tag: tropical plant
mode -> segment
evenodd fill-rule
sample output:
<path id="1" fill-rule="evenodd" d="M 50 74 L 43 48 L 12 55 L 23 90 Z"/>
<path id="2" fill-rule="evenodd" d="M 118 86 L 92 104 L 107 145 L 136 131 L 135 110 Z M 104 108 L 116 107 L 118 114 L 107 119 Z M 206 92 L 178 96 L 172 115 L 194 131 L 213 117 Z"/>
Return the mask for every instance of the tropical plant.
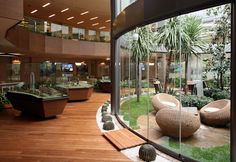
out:
<path id="1" fill-rule="evenodd" d="M 141 67 L 142 61 L 146 61 L 147 59 L 151 54 L 151 50 L 153 49 L 154 43 L 154 38 L 153 33 L 148 25 L 143 27 L 137 28 L 131 33 L 136 34 L 138 34 L 138 38 L 137 40 L 133 40 L 131 46 L 131 51 L 132 53 L 131 60 L 136 63 L 136 82 L 135 86 L 137 97 L 137 102 L 139 102 L 140 95 L 141 91 Z M 147 68 L 149 68 L 148 66 Z"/>
<path id="2" fill-rule="evenodd" d="M 173 55 L 179 53 L 180 42 L 189 42 L 189 38 L 187 34 L 185 32 L 180 22 L 180 19 L 176 17 L 169 19 L 166 23 L 166 24 L 161 27 L 160 28 L 156 37 L 156 42 L 158 46 L 164 46 L 167 51 L 169 56 L 168 59 L 166 67 L 165 83 L 164 88 L 164 92 L 168 91 L 167 90 L 167 86 L 169 82 L 169 79 L 170 67 Z"/>
<path id="3" fill-rule="evenodd" d="M 187 88 L 188 72 L 189 68 L 188 67 L 189 59 L 192 55 L 196 55 L 194 56 L 198 57 L 199 52 L 199 49 L 203 51 L 204 50 L 203 46 L 204 42 L 202 40 L 202 35 L 203 29 L 201 19 L 195 16 L 186 16 L 183 21 L 184 27 L 184 31 L 189 38 L 188 42 L 182 42 L 182 50 L 184 54 L 185 58 L 185 95 L 187 92 Z"/>
<path id="4" fill-rule="evenodd" d="M 209 53 L 212 54 L 212 58 L 207 60 L 207 71 L 217 72 L 216 73 L 217 87 L 222 89 L 223 91 L 225 84 L 224 80 L 225 76 L 230 69 L 230 58 L 226 57 L 226 45 L 230 43 L 231 31 L 231 8 L 229 4 L 225 5 L 216 7 L 208 10 L 208 15 L 213 15 L 218 18 L 215 22 L 215 26 L 213 29 L 214 34 L 212 36 L 212 42 L 210 46 L 209 47 Z"/>

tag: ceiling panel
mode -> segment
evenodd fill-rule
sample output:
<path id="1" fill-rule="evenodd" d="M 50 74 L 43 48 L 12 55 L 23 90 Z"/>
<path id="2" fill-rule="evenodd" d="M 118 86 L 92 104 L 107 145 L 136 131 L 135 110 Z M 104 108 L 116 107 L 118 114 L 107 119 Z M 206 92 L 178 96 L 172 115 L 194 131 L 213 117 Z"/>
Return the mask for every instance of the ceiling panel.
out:
<path id="1" fill-rule="evenodd" d="M 106 20 L 110 20 L 110 0 L 24 0 L 24 15 L 26 16 L 35 17 L 43 20 L 47 20 L 56 23 L 69 25 L 82 28 L 99 30 L 99 28 L 105 26 L 106 28 L 101 30 L 104 31 L 109 31 L 110 29 L 110 22 L 105 22 Z M 81 13 L 86 11 L 89 11 L 89 13 L 84 15 L 80 15 Z M 52 3 L 46 7 L 42 7 L 42 6 L 47 3 Z M 70 9 L 62 13 L 61 10 L 66 9 L 64 8 L 68 8 Z M 31 11 L 35 10 L 35 9 L 39 10 L 31 15 Z M 93 17 L 99 17 L 95 20 L 91 20 L 89 19 Z M 76 23 L 81 21 L 85 21 L 81 25 Z M 70 20 L 67 20 L 67 18 L 71 17 L 74 16 L 74 18 Z M 55 16 L 50 18 L 48 16 L 53 15 L 51 14 L 55 14 Z M 98 25 L 94 26 L 91 25 L 96 23 L 100 23 Z"/>

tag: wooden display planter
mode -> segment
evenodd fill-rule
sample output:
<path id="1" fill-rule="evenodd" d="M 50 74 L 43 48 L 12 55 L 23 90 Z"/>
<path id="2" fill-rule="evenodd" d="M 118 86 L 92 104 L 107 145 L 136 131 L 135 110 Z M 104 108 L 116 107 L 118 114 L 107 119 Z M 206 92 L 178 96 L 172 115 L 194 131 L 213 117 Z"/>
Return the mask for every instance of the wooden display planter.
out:
<path id="1" fill-rule="evenodd" d="M 57 88 L 59 88 L 66 93 L 67 93 L 68 97 L 69 97 L 69 101 L 77 101 L 88 100 L 91 96 L 93 92 L 93 86 L 91 85 L 82 86 L 80 85 L 71 86 L 65 85 L 57 85 Z"/>
<path id="2" fill-rule="evenodd" d="M 99 87 L 102 91 L 103 92 L 111 93 L 112 87 L 111 82 L 109 81 L 105 82 L 104 80 L 103 82 L 99 82 Z"/>
<path id="3" fill-rule="evenodd" d="M 93 91 L 93 87 L 88 87 L 90 88 L 67 88 L 68 92 L 69 101 L 84 100 L 88 100 L 91 96 Z"/>
<path id="4" fill-rule="evenodd" d="M 68 97 L 60 96 L 62 97 L 57 97 L 41 98 L 27 93 L 15 92 L 7 92 L 6 96 L 10 101 L 14 109 L 16 109 L 26 113 L 31 114 L 44 118 L 53 117 L 57 115 L 62 114 L 68 99 Z"/>

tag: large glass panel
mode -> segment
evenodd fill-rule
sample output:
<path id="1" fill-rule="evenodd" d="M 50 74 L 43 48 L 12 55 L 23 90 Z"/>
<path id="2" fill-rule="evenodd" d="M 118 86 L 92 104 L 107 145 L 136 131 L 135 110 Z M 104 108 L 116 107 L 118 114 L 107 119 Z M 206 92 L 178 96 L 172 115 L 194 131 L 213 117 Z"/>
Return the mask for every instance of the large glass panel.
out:
<path id="1" fill-rule="evenodd" d="M 95 41 L 96 39 L 96 31 L 94 30 L 88 30 L 87 40 L 90 40 Z"/>
<path id="2" fill-rule="evenodd" d="M 62 25 L 62 38 L 64 38 L 68 39 L 69 37 L 69 27 L 67 26 Z"/>
<path id="3" fill-rule="evenodd" d="M 121 68 L 120 95 L 121 93 L 119 115 L 123 122 L 133 130 L 157 144 L 177 153 L 199 161 L 210 162 L 220 161 L 221 162 L 230 162 L 230 84 L 231 70 L 230 72 L 231 52 L 231 14 L 230 4 L 216 7 L 168 19 L 141 27 L 127 33 L 119 38 L 121 42 L 120 51 L 120 70 Z"/>
<path id="4" fill-rule="evenodd" d="M 61 38 L 62 36 L 62 26 L 57 24 L 51 23 L 51 30 L 52 36 L 58 37 Z"/>
<path id="5" fill-rule="evenodd" d="M 72 28 L 72 39 L 79 39 L 79 29 L 77 28 Z"/>

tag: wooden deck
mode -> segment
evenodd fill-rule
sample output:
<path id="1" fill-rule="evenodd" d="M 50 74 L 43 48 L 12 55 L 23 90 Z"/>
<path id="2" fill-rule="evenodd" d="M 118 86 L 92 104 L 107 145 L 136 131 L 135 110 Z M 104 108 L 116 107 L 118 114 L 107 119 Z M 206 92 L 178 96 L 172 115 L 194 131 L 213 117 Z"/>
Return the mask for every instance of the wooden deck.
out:
<path id="1" fill-rule="evenodd" d="M 24 162 L 31 161 L 53 162 L 57 161 L 61 162 L 76 161 L 82 162 L 87 161 L 109 162 L 118 161 L 123 162 L 130 161 L 129 159 L 115 149 L 102 135 L 96 123 L 96 112 L 100 105 L 109 98 L 109 94 L 93 93 L 92 97 L 89 100 L 84 102 L 68 103 L 63 114 L 54 119 L 44 120 L 42 121 L 31 117 L 21 116 L 18 112 L 11 109 L 0 111 L 0 161 L 9 162 L 20 161 Z"/>
<path id="2" fill-rule="evenodd" d="M 145 141 L 128 130 L 129 129 L 124 128 L 119 130 L 113 131 L 111 131 L 104 133 L 104 136 L 119 150 L 121 150 L 133 147 L 146 143 L 146 141 Z"/>

